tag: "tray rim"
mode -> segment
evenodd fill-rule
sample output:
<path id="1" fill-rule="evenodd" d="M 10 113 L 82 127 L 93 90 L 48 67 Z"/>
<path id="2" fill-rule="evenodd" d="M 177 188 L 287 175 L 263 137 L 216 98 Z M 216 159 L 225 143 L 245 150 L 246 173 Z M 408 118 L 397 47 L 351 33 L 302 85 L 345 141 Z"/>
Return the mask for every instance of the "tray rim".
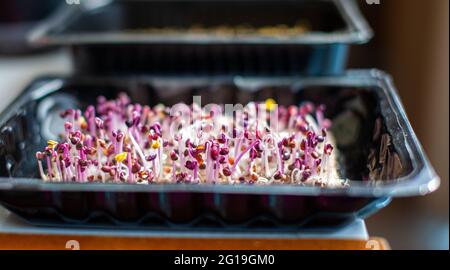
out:
<path id="1" fill-rule="evenodd" d="M 359 9 L 355 0 L 319 0 L 321 1 L 332 2 L 337 8 L 346 24 L 346 31 L 338 31 L 329 33 L 317 32 L 311 32 L 288 38 L 280 38 L 257 35 L 252 36 L 238 35 L 234 37 L 223 37 L 204 34 L 158 34 L 150 35 L 142 33 L 125 33 L 121 32 L 80 34 L 81 33 L 67 34 L 52 34 L 51 30 L 58 25 L 63 24 L 73 16 L 77 16 L 77 13 L 93 9 L 82 2 L 79 5 L 67 5 L 63 6 L 51 16 L 40 23 L 30 31 L 27 39 L 31 45 L 36 46 L 63 45 L 90 45 L 135 44 L 201 44 L 205 45 L 218 44 L 257 44 L 280 45 L 284 44 L 297 45 L 312 45 L 316 44 L 327 45 L 338 44 L 342 43 L 347 44 L 362 44 L 367 42 L 373 37 L 373 31 L 367 22 Z"/>
<path id="2" fill-rule="evenodd" d="M 311 85 L 373 86 L 377 87 L 378 91 L 382 91 L 394 112 L 400 128 L 405 137 L 405 144 L 413 164 L 413 170 L 408 174 L 394 180 L 366 182 L 351 180 L 349 187 L 337 189 L 294 185 L 271 185 L 267 186 L 247 185 L 240 185 L 204 184 L 200 185 L 184 184 L 166 184 L 144 185 L 140 184 L 66 183 L 44 183 L 41 179 L 21 178 L 10 178 L 0 177 L 0 191 L 12 190 L 31 191 L 68 191 L 73 192 L 77 191 L 86 192 L 190 192 L 201 193 L 283 195 L 329 196 L 370 197 L 397 197 L 423 195 L 436 191 L 440 184 L 440 179 L 429 162 L 409 122 L 398 95 L 392 79 L 387 73 L 376 69 L 369 70 L 350 70 L 342 75 L 309 77 L 305 78 L 300 76 L 270 77 L 263 78 L 240 76 L 208 76 L 192 78 L 183 78 L 177 77 L 176 80 L 215 81 L 232 81 L 238 85 L 246 84 L 253 85 L 257 82 L 271 83 L 271 81 L 279 83 L 284 82 L 300 86 Z M 18 111 L 28 95 L 45 95 L 57 90 L 64 84 L 64 80 L 77 77 L 55 77 L 47 76 L 35 80 L 0 115 L 0 126 L 13 114 Z M 140 76 L 134 78 L 156 81 L 161 80 L 172 80 L 176 77 L 168 76 Z M 39 83 L 47 81 L 46 87 Z M 41 92 L 35 93 L 39 87 Z M 123 76 L 116 79 L 123 80 Z M 414 151 L 416 156 L 412 157 Z"/>
<path id="3" fill-rule="evenodd" d="M 329 228 L 304 228 L 297 230 L 257 230 L 257 231 L 246 229 L 232 228 L 222 231 L 215 228 L 199 228 L 195 229 L 189 228 L 154 228 L 138 227 L 134 228 L 113 226 L 103 227 L 95 227 L 72 224 L 56 224 L 40 225 L 32 222 L 0 206 L 0 226 L 0 233 L 26 234 L 27 235 L 36 233 L 54 235 L 62 235 L 85 236 L 97 235 L 113 237 L 145 237 L 152 238 L 156 237 L 179 238 L 203 238 L 216 237 L 233 239 L 234 238 L 241 238 L 252 239 L 262 237 L 272 239 L 288 239 L 329 238 L 333 236 L 338 239 L 356 239 L 367 240 L 368 236 L 367 229 L 364 220 L 360 218 L 356 218 L 353 222 L 347 225 Z"/>

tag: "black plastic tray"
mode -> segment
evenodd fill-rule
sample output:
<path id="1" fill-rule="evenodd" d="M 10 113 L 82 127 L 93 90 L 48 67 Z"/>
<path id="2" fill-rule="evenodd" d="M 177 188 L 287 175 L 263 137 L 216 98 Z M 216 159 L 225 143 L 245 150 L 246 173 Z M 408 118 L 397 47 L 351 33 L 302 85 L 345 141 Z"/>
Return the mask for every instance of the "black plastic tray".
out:
<path id="1" fill-rule="evenodd" d="M 405 114 L 389 76 L 375 70 L 365 71 L 352 71 L 342 76 L 320 77 L 191 77 L 187 78 L 173 77 L 96 78 L 71 77 L 67 78 L 49 77 L 35 80 L 0 117 L 0 203 L 29 222 L 42 225 L 59 224 L 78 226 L 169 227 L 178 228 L 202 228 L 206 227 L 270 229 L 328 228 L 346 224 L 356 217 L 364 218 L 385 206 L 393 196 L 409 196 L 422 195 L 434 191 L 439 185 L 439 179 L 429 164 Z M 58 133 L 57 124 L 59 112 L 68 107 L 78 106 L 83 107 L 92 102 L 101 94 L 113 98 L 118 91 L 126 91 L 134 101 L 149 104 L 160 102 L 168 104 L 182 101 L 189 102 L 193 94 L 202 95 L 202 102 L 230 103 L 264 99 L 269 96 L 274 97 L 280 104 L 295 104 L 304 100 L 325 103 L 327 107 L 327 117 L 335 119 L 335 131 L 341 169 L 340 174 L 349 179 L 350 187 L 334 189 L 309 186 L 281 185 L 264 186 L 248 185 L 199 185 L 177 184 L 158 185 L 51 183 L 45 183 L 39 179 L 34 154 Z M 392 143 L 388 150 L 389 154 L 397 156 L 402 168 L 400 172 L 390 171 L 378 174 L 380 179 L 370 179 L 367 164 L 370 151 L 380 147 L 379 137 L 373 134 L 382 132 L 389 135 Z M 353 115 L 340 123 L 336 118 L 343 115 Z"/>
<path id="2" fill-rule="evenodd" d="M 243 1 L 223 0 L 216 1 L 186 0 L 156 1 L 129 0 L 125 1 L 106 1 L 104 5 L 94 5 L 88 1 L 81 1 L 80 5 L 68 5 L 64 11 L 44 22 L 31 33 L 30 40 L 35 46 L 64 45 L 72 47 L 74 55 L 75 71 L 81 74 L 181 74 L 244 74 L 248 75 L 263 74 L 302 74 L 313 75 L 342 73 L 345 67 L 349 45 L 366 43 L 371 37 L 373 33 L 360 13 L 354 0 L 304 0 L 300 1 L 284 0 Z M 303 23 L 310 29 L 306 32 L 295 35 L 287 35 L 285 30 L 273 35 L 259 34 L 255 30 L 229 35 L 212 31 L 196 32 L 191 29 L 199 25 L 208 29 L 216 27 L 227 27 L 232 30 L 244 26 L 254 28 L 279 26 L 294 27 L 298 22 Z M 157 33 L 145 32 L 147 28 L 163 30 Z M 176 28 L 176 32 L 163 32 L 168 28 Z"/>

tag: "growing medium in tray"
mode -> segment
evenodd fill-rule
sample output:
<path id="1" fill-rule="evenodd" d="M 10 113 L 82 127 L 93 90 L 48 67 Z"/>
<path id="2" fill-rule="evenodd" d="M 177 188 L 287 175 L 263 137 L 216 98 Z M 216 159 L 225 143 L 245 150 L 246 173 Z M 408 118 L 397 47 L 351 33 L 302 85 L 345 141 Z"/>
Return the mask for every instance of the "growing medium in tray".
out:
<path id="1" fill-rule="evenodd" d="M 131 103 L 129 97 L 122 93 L 114 100 L 108 100 L 104 97 L 98 97 L 96 106 L 89 105 L 83 113 L 78 109 L 68 109 L 60 114 L 66 120 L 60 142 L 49 140 L 42 152 L 37 152 L 36 157 L 40 176 L 44 181 L 63 182 L 93 182 L 143 184 L 174 183 L 205 184 L 294 184 L 338 187 L 347 185 L 337 174 L 336 152 L 333 137 L 329 130 L 332 121 L 324 117 L 325 106 L 305 102 L 298 106 L 278 106 L 274 100 L 269 99 L 262 103 L 252 102 L 238 109 L 234 105 L 231 113 L 227 112 L 228 105 L 211 104 L 202 107 L 195 102 L 191 105 L 177 104 L 171 107 L 159 104 L 153 107 Z"/>

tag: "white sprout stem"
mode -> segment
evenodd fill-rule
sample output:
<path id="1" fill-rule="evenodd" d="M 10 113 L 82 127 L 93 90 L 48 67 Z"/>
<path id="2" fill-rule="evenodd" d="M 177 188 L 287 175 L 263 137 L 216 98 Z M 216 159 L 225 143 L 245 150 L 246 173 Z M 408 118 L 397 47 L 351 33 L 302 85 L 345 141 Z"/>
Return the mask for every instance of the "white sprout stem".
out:
<path id="1" fill-rule="evenodd" d="M 261 167 L 260 173 L 262 174 L 264 173 L 266 169 L 264 168 L 266 168 L 265 159 L 265 152 L 263 149 L 261 156 L 261 163 L 262 169 Z"/>
<path id="2" fill-rule="evenodd" d="M 273 182 L 271 179 L 268 179 L 264 177 L 260 176 L 259 178 L 258 176 L 257 183 L 262 184 L 269 184 Z"/>
<path id="3" fill-rule="evenodd" d="M 76 155 L 74 158 L 73 167 L 74 165 L 75 175 L 75 181 L 77 182 L 81 182 L 81 178 L 78 162 L 78 158 Z"/>
<path id="4" fill-rule="evenodd" d="M 130 171 L 129 173 L 128 167 L 125 164 L 121 163 L 120 164 L 120 170 L 118 170 L 118 172 L 121 171 L 125 172 L 124 173 L 124 178 L 127 179 L 129 175 Z"/>
<path id="5" fill-rule="evenodd" d="M 217 159 L 215 163 L 216 163 L 216 166 L 215 175 L 214 177 L 217 181 L 218 179 L 220 169 L 221 165 L 220 167 L 219 159 Z"/>
<path id="6" fill-rule="evenodd" d="M 132 172 L 132 154 L 130 151 L 127 155 L 127 164 L 129 168 L 129 172 L 128 179 L 130 183 L 134 183 L 135 182 L 133 173 Z"/>
<path id="7" fill-rule="evenodd" d="M 183 149 L 183 140 L 180 138 L 178 142 L 178 154 L 180 158 L 180 168 L 181 172 L 185 172 L 184 165 L 185 161 Z"/>
<path id="8" fill-rule="evenodd" d="M 97 142 L 97 146 L 98 144 L 97 150 L 98 166 L 100 169 L 101 167 L 101 159 L 102 161 L 101 156 L 101 147 L 98 142 L 98 139 Z"/>
<path id="9" fill-rule="evenodd" d="M 103 129 L 99 129 L 99 134 L 101 139 L 105 139 L 105 133 Z"/>
<path id="10" fill-rule="evenodd" d="M 172 163 L 172 175 L 173 179 L 172 180 L 176 179 L 176 163 L 174 160 Z"/>
<path id="11" fill-rule="evenodd" d="M 211 167 L 212 159 L 210 155 L 210 143 L 208 142 L 206 142 L 206 153 L 207 157 L 206 168 L 206 182 L 208 183 L 212 182 L 211 177 Z"/>
<path id="12" fill-rule="evenodd" d="M 156 162 L 154 158 L 152 161 L 152 171 L 155 172 L 156 172 Z M 155 175 L 156 178 L 159 176 Z"/>
<path id="13" fill-rule="evenodd" d="M 64 160 L 61 160 L 61 166 L 60 166 L 62 174 L 63 174 L 63 182 L 67 182 L 67 172 Z"/>
<path id="14" fill-rule="evenodd" d="M 159 179 L 162 175 L 162 169 L 163 165 L 161 152 L 161 148 L 163 143 L 160 138 L 158 138 L 159 144 L 161 146 L 159 146 L 157 151 L 158 155 L 158 177 Z"/>
<path id="15" fill-rule="evenodd" d="M 278 171 L 283 174 L 284 173 L 284 169 L 283 162 L 281 158 L 281 150 L 277 145 L 276 150 L 276 154 L 278 166 L 277 167 L 277 171 Z M 278 146 L 278 143 L 277 144 Z"/>
<path id="16" fill-rule="evenodd" d="M 50 159 L 48 156 L 46 157 L 47 163 L 48 176 L 50 180 L 53 180 L 53 170 L 52 165 L 50 161 Z"/>
<path id="17" fill-rule="evenodd" d="M 105 173 L 104 172 L 100 170 L 99 172 L 100 180 L 103 182 L 101 183 L 105 183 Z"/>
<path id="18" fill-rule="evenodd" d="M 148 168 L 148 164 L 145 158 L 145 156 L 141 148 L 134 138 L 129 130 L 128 134 L 131 141 L 134 147 L 134 149 L 138 154 L 138 155 L 142 161 L 144 165 L 145 170 L 146 169 Z"/>
<path id="19" fill-rule="evenodd" d="M 265 176 L 268 177 L 266 178 L 271 177 L 271 171 L 270 173 L 269 163 L 268 159 L 269 155 L 274 148 L 269 148 L 265 141 L 264 142 L 264 164 Z M 274 140 L 273 136 L 271 134 L 267 134 L 265 140 L 268 139 L 270 139 Z"/>
<path id="20" fill-rule="evenodd" d="M 58 179 L 60 182 L 63 181 L 63 175 L 62 175 L 60 163 L 56 161 L 52 161 L 55 163 L 56 163 L 55 166 L 58 177 Z"/>
<path id="21" fill-rule="evenodd" d="M 226 176 L 226 182 L 228 183 L 232 183 L 232 179 L 231 176 Z"/>
<path id="22" fill-rule="evenodd" d="M 114 180 L 116 183 L 119 179 L 118 178 L 120 171 L 119 169 L 120 165 L 119 163 L 119 166 L 116 166 L 114 176 Z"/>
<path id="23" fill-rule="evenodd" d="M 49 180 L 48 179 L 45 173 L 44 172 L 42 162 L 41 160 L 38 160 L 38 164 L 39 172 L 41 176 L 41 178 L 45 181 Z"/>
<path id="24" fill-rule="evenodd" d="M 270 154 L 270 150 L 264 150 L 264 165 L 265 175 L 266 177 L 270 177 L 270 170 L 268 158 L 269 155 L 267 154 Z"/>
<path id="25" fill-rule="evenodd" d="M 328 163 L 329 158 L 328 154 L 324 153 L 322 157 L 321 171 L 320 174 L 322 178 L 322 180 L 327 181 L 328 181 L 329 175 Z"/>
<path id="26" fill-rule="evenodd" d="M 119 152 L 122 152 L 123 150 L 123 142 L 125 138 L 125 136 L 124 134 L 118 143 L 118 149 L 115 151 Z"/>
<path id="27" fill-rule="evenodd" d="M 298 176 L 301 172 L 298 168 L 296 168 L 292 171 L 291 176 L 291 182 L 298 183 L 300 180 Z"/>
<path id="28" fill-rule="evenodd" d="M 237 143 L 235 147 L 234 156 L 236 158 L 238 157 L 240 150 L 240 148 L 242 141 L 243 140 L 241 134 L 237 140 Z"/>
<path id="29" fill-rule="evenodd" d="M 66 174 L 67 172 L 67 181 L 72 181 L 73 176 L 72 165 L 70 165 L 66 167 L 66 165 L 64 162 L 65 170 Z"/>

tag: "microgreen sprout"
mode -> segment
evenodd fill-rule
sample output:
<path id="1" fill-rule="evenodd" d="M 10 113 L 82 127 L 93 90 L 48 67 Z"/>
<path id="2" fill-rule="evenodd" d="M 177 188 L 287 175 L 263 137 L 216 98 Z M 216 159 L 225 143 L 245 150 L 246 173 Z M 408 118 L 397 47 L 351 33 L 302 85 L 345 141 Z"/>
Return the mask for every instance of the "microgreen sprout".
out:
<path id="1" fill-rule="evenodd" d="M 215 104 L 208 111 L 195 104 L 188 106 L 189 115 L 194 117 L 187 125 L 180 115 L 170 115 L 171 108 L 160 104 L 153 107 L 133 104 L 126 94 L 120 93 L 116 100 L 109 100 L 102 96 L 98 98 L 96 106 L 91 105 L 83 112 L 77 109 L 68 109 L 60 114 L 65 119 L 64 130 L 60 141 L 49 140 L 43 150 L 36 153 L 39 174 L 44 181 L 85 182 L 163 183 L 238 183 L 259 184 L 282 183 L 303 184 L 332 183 L 330 179 L 337 178 L 336 161 L 333 154 L 333 138 L 330 132 L 331 121 L 326 118 L 325 106 L 305 102 L 299 106 L 279 107 L 274 99 L 268 99 L 262 103 L 253 102 L 236 114 L 238 119 L 236 124 L 232 116 L 222 116 L 223 106 Z M 279 115 L 281 130 L 275 130 L 267 115 L 260 117 L 261 112 Z M 220 128 L 215 128 L 216 123 L 220 123 Z"/>

